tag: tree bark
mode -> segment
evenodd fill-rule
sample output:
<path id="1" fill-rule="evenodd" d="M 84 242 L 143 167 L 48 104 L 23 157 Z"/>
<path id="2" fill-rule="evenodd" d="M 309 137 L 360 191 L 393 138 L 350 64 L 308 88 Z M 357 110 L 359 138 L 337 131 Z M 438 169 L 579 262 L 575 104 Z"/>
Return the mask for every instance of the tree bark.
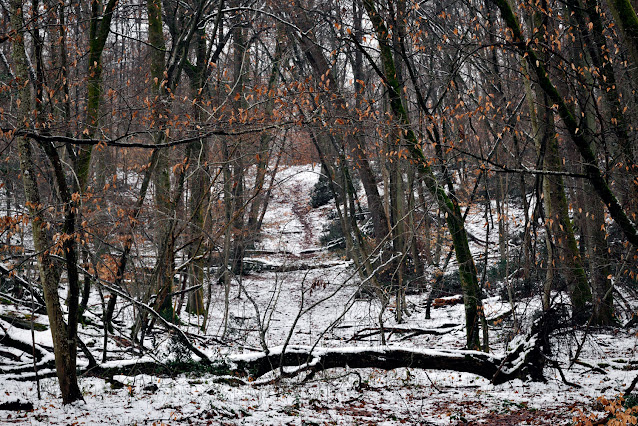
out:
<path id="1" fill-rule="evenodd" d="M 638 17 L 630 1 L 628 0 L 607 0 L 607 3 L 611 10 L 615 20 L 618 24 L 630 53 L 631 56 L 634 63 L 634 67 L 638 66 Z M 635 71 L 631 74 L 634 78 L 634 84 L 638 84 L 635 80 L 638 75 Z"/>
<path id="2" fill-rule="evenodd" d="M 89 139 L 94 138 L 100 124 L 99 119 L 99 112 L 102 90 L 102 53 L 110 31 L 110 25 L 117 0 L 109 0 L 103 11 L 100 10 L 103 5 L 102 1 L 96 0 L 91 2 L 91 17 L 89 27 L 88 89 L 87 96 L 87 132 L 83 134 Z M 82 145 L 79 149 L 75 166 L 79 191 L 84 192 L 88 183 L 92 151 L 93 145 Z"/>
<path id="3" fill-rule="evenodd" d="M 342 115 L 351 109 L 341 93 L 339 93 L 335 74 L 332 70 L 312 32 L 313 24 L 302 7 L 295 0 L 296 5 L 293 18 L 296 24 L 303 32 L 299 40 L 317 81 L 327 81 L 326 88 L 331 95 L 330 102 L 335 105 L 335 109 Z M 368 155 L 365 150 L 365 142 L 358 131 L 345 137 L 345 141 L 349 149 L 364 188 L 377 241 L 383 240 L 389 232 L 388 221 L 383 208 L 383 202 L 377 186 L 377 179 L 372 169 Z"/>
<path id="4" fill-rule="evenodd" d="M 598 165 L 598 161 L 580 127 L 573 112 L 550 79 L 548 74 L 537 53 L 524 37 L 518 20 L 507 0 L 492 0 L 500 10 L 503 20 L 512 33 L 513 43 L 522 55 L 526 58 L 531 69 L 537 77 L 538 84 L 547 95 L 553 104 L 557 106 L 558 113 L 562 120 L 573 142 L 585 163 L 586 174 L 592 185 L 606 206 L 612 217 L 621 229 L 627 239 L 634 247 L 638 247 L 638 232 L 635 225 L 631 220 L 611 190 Z"/>
<path id="5" fill-rule="evenodd" d="M 55 270 L 55 266 L 49 252 L 52 247 L 52 243 L 46 233 L 46 223 L 43 217 L 34 158 L 30 142 L 19 136 L 17 140 L 22 178 L 32 229 L 34 247 L 37 253 L 37 261 L 49 319 L 54 348 L 56 370 L 64 405 L 82 399 L 82 395 L 77 383 L 76 368 L 76 338 L 74 328 L 69 329 L 65 321 L 58 293 L 58 281 L 59 275 Z M 12 0 L 11 5 L 11 23 L 17 33 L 13 39 L 12 50 L 15 67 L 16 79 L 20 87 L 18 97 L 18 119 L 25 128 L 30 127 L 29 117 L 31 117 L 31 97 L 28 72 L 28 61 L 25 51 L 24 38 L 24 21 L 21 0 Z"/>
<path id="6" fill-rule="evenodd" d="M 448 228 L 452 238 L 457 259 L 461 284 L 463 292 L 466 318 L 466 344 L 468 349 L 475 349 L 480 347 L 479 340 L 479 312 L 482 308 L 481 292 L 479 287 L 476 267 L 471 253 L 462 215 L 456 198 L 450 198 L 443 187 L 437 180 L 422 150 L 421 145 L 410 125 L 410 121 L 403 105 L 399 83 L 396 78 L 393 55 L 387 39 L 389 33 L 382 19 L 377 12 L 371 0 L 364 0 L 363 4 L 370 18 L 380 45 L 381 55 L 384 71 L 381 76 L 390 94 L 390 104 L 393 115 L 401 126 L 408 149 L 420 172 L 429 191 L 436 199 L 440 207 L 445 213 Z"/>

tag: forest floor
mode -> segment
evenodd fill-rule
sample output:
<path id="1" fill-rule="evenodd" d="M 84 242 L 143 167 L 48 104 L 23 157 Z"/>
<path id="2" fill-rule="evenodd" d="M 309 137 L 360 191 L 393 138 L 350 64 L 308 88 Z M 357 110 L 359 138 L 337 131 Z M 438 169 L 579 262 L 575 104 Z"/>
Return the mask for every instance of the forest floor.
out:
<path id="1" fill-rule="evenodd" d="M 0 375 L 0 405 L 19 402 L 32 403 L 32 410 L 0 410 L 0 424 L 66 425 L 75 424 L 229 424 L 279 425 L 326 424 L 454 424 L 520 425 L 527 424 L 572 424 L 575 417 L 604 418 L 604 405 L 597 398 L 604 396 L 611 400 L 624 392 L 638 373 L 636 329 L 608 328 L 564 329 L 553 336 L 555 365 L 545 369 L 546 383 L 515 380 L 499 385 L 471 373 L 403 368 L 388 371 L 377 369 L 334 368 L 311 376 L 278 377 L 278 371 L 246 382 L 200 370 L 188 374 L 158 375 L 136 373 L 135 364 L 141 359 L 163 362 L 191 360 L 186 349 L 160 329 L 146 337 L 144 354 L 129 344 L 128 338 L 133 311 L 124 301 L 118 307 L 118 319 L 114 336 L 108 340 L 108 365 L 130 368 L 130 373 L 117 375 L 111 380 L 83 375 L 79 379 L 85 401 L 66 406 L 62 405 L 55 377 L 40 378 L 41 396 L 38 400 L 35 381 L 9 371 L 12 366 L 28 365 L 29 354 L 1 346 L 4 334 L 31 345 L 31 332 L 10 318 L 28 317 L 29 312 L 11 304 L 0 304 Z M 322 250 L 319 241 L 331 207 L 309 208 L 310 191 L 318 178 L 315 168 L 290 167 L 281 172 L 264 223 L 264 238 L 248 260 L 260 268 L 233 282 L 230 293 L 229 314 L 224 335 L 224 288 L 214 284 L 208 329 L 201 331 L 202 318 L 180 313 L 181 327 L 210 358 L 230 361 L 252 356 L 266 345 L 270 348 L 285 344 L 336 348 L 381 347 L 378 319 L 381 307 L 377 300 L 358 298 L 359 282 L 352 264 L 333 252 Z M 407 295 L 409 314 L 401 325 L 396 323 L 392 305 L 383 314 L 387 345 L 392 348 L 438 349 L 463 349 L 465 338 L 463 305 L 451 302 L 432 309 L 431 319 L 425 319 L 426 294 Z M 98 359 L 102 358 L 101 301 L 94 291 L 86 325 L 80 327 L 80 336 Z M 512 314 L 490 327 L 490 351 L 502 356 L 512 336 Z M 523 333 L 528 329 L 541 304 L 537 297 L 518 300 L 514 312 Z M 487 319 L 498 318 L 513 307 L 495 293 L 484 300 Z M 50 331 L 35 331 L 36 342 L 45 350 L 51 350 Z M 482 214 L 468 226 L 475 235 L 485 237 Z M 624 310 L 633 312 L 638 305 L 630 295 L 624 295 Z M 46 315 L 36 315 L 34 322 L 47 326 Z M 478 256 L 485 248 L 476 246 L 472 248 Z M 42 369 L 39 375 L 50 376 L 53 371 Z M 430 330 L 430 334 L 418 334 L 414 330 Z"/>

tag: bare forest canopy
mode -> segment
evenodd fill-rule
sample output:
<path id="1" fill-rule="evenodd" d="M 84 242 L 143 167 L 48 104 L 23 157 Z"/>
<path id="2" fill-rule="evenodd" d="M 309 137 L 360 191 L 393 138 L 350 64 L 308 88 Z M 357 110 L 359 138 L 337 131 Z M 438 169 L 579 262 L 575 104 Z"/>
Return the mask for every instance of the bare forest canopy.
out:
<path id="1" fill-rule="evenodd" d="M 638 18 L 631 0 L 473 0 L 451 1 L 375 0 L 321 1 L 289 0 L 80 1 L 0 0 L 0 300 L 12 307 L 48 315 L 54 358 L 43 347 L 14 338 L 2 322 L 0 344 L 32 353 L 33 368 L 55 365 L 64 404 L 83 398 L 77 383 L 77 368 L 107 374 L 112 342 L 124 340 L 142 352 L 155 350 L 154 328 L 166 331 L 205 365 L 216 363 L 204 342 L 228 345 L 232 340 L 230 300 L 235 292 L 255 305 L 257 357 L 243 367 L 247 375 L 293 365 L 306 372 L 352 364 L 355 358 L 365 367 L 394 368 L 420 362 L 423 368 L 468 370 L 498 383 L 515 378 L 543 379 L 543 365 L 552 361 L 551 334 L 561 327 L 633 326 L 635 312 L 625 297 L 638 291 L 638 168 L 636 164 L 638 107 Z M 332 268 L 337 255 L 348 261 L 353 298 L 369 297 L 381 306 L 377 326 L 355 331 L 349 342 L 376 335 L 385 346 L 387 332 L 417 336 L 447 334 L 446 329 L 400 328 L 411 313 L 410 294 L 429 294 L 427 309 L 462 303 L 463 351 L 436 354 L 402 349 L 382 356 L 373 349 L 344 353 L 311 347 L 287 353 L 298 319 L 346 287 L 309 304 L 311 292 L 332 288 L 319 278 L 300 281 L 301 307 L 284 341 L 270 342 L 267 331 L 269 305 L 260 305 L 243 278 L 253 274 L 282 274 Z M 287 167 L 305 165 L 319 175 L 310 195 L 292 186 L 287 201 L 299 221 L 306 249 L 285 251 L 265 245 L 273 199 Z M 511 335 L 526 335 L 506 353 L 488 356 L 493 325 L 506 320 Z M 499 292 L 512 308 L 499 319 L 486 316 L 483 300 Z M 524 327 L 515 305 L 526 297 L 540 300 L 540 313 Z M 77 330 L 97 326 L 104 339 L 98 346 L 85 346 Z M 307 212 L 322 208 L 326 227 L 322 236 L 314 232 Z M 197 316 L 198 335 L 181 329 L 187 315 Z M 220 306 L 212 302 L 216 286 L 222 286 L 225 300 Z M 298 262 L 270 262 L 268 256 L 293 256 Z M 335 316 L 320 337 L 337 326 L 344 314 Z M 294 203 L 309 195 L 310 205 Z M 383 323 L 391 310 L 393 325 Z"/>

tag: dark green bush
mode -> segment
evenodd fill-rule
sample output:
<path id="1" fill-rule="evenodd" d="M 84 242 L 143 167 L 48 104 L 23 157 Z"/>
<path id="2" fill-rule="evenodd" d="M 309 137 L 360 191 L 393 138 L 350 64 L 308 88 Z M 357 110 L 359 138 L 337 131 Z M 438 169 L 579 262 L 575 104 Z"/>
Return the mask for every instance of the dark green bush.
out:
<path id="1" fill-rule="evenodd" d="M 314 186 L 312 192 L 310 202 L 311 207 L 316 208 L 326 205 L 334 198 L 334 194 L 330 186 L 329 181 L 327 176 L 321 175 L 318 181 Z"/>

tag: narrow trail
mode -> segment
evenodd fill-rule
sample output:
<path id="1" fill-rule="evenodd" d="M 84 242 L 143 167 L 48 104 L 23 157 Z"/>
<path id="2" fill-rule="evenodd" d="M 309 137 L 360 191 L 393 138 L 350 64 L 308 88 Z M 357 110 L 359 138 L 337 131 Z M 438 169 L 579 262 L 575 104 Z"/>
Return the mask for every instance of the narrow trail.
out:
<path id="1" fill-rule="evenodd" d="M 313 245 L 315 238 L 313 230 L 308 218 L 308 214 L 310 207 L 306 199 L 302 194 L 302 190 L 301 185 L 297 183 L 291 189 L 292 196 L 291 198 L 292 204 L 291 209 L 294 214 L 301 224 L 303 228 L 303 243 L 307 246 Z M 300 200 L 304 200 L 303 204 Z"/>

